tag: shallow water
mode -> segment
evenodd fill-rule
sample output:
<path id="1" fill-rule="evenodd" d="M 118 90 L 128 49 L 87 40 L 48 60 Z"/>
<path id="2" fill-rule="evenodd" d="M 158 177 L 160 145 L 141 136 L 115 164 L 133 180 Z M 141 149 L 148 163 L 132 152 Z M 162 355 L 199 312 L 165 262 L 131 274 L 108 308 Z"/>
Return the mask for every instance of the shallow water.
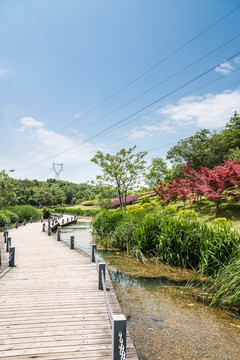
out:
<path id="1" fill-rule="evenodd" d="M 173 269 L 165 265 L 152 260 L 143 264 L 121 252 L 101 251 L 98 255 L 108 263 L 109 273 L 111 278 L 123 312 L 128 319 L 128 329 L 135 345 L 140 360 L 175 359 L 217 359 L 228 360 L 240 358 L 240 320 L 219 309 L 212 308 L 196 301 L 191 292 L 186 292 L 184 287 L 193 276 L 193 272 L 182 269 Z M 76 236 L 80 244 L 90 248 L 92 239 L 89 233 L 89 225 L 80 223 L 63 230 Z M 199 280 L 204 282 L 204 277 Z"/>

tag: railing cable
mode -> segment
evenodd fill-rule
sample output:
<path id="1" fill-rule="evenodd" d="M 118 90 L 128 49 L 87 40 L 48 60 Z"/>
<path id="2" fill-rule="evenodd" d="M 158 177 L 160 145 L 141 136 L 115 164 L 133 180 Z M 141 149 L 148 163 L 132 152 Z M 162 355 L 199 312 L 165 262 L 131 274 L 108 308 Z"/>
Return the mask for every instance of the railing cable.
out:
<path id="1" fill-rule="evenodd" d="M 111 327 L 113 326 L 113 316 L 112 309 L 111 309 L 107 293 L 105 280 L 103 271 L 101 271 L 101 276 L 102 284 L 104 292 L 105 301 L 107 309 L 108 316 Z"/>
<path id="2" fill-rule="evenodd" d="M 11 253 L 9 257 L 1 267 L 0 269 L 0 273 L 2 273 L 9 264 L 13 256 L 13 253 Z"/>

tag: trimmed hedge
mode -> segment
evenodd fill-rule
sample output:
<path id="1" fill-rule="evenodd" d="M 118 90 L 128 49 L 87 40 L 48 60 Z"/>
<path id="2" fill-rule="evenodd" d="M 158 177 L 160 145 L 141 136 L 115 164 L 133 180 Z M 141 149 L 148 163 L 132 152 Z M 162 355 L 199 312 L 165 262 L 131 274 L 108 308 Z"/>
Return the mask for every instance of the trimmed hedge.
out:
<path id="1" fill-rule="evenodd" d="M 74 209 L 65 207 L 58 207 L 53 211 L 57 212 L 71 214 L 81 216 L 96 216 L 99 211 L 100 210 L 86 208 L 86 209 L 82 210 L 84 209 L 78 208 Z"/>

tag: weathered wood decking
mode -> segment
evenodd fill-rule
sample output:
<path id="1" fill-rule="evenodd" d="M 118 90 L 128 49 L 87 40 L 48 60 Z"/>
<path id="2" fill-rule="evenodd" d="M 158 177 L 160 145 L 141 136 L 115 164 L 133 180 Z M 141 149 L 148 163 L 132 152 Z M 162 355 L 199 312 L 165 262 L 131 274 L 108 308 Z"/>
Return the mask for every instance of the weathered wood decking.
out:
<path id="1" fill-rule="evenodd" d="M 0 359 L 47 359 L 51 360 L 90 359 L 111 359 L 111 340 L 112 334 L 108 318 L 103 291 L 98 290 L 96 264 L 90 262 L 89 257 L 69 248 L 61 242 L 43 232 L 41 223 L 33 223 L 10 231 L 9 235 L 12 239 L 12 244 L 16 249 L 15 267 L 10 269 L 0 279 Z M 111 282 L 107 275 L 107 283 L 110 303 L 114 313 L 121 313 Z M 129 336 L 127 342 L 128 354 L 127 359 L 137 359 L 136 353 Z"/>

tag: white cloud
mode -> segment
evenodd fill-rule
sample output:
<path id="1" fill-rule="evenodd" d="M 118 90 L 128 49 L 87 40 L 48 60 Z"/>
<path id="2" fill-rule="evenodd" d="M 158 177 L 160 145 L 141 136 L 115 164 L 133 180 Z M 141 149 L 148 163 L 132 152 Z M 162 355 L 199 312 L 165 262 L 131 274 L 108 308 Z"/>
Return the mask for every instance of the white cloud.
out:
<path id="1" fill-rule="evenodd" d="M 148 136 L 149 136 L 153 135 L 147 131 L 143 129 L 142 129 L 135 128 L 131 130 L 131 134 L 129 136 L 133 138 L 140 138 Z"/>
<path id="2" fill-rule="evenodd" d="M 24 125 L 26 127 L 35 127 L 40 128 L 38 127 L 43 127 L 43 123 L 35 120 L 34 118 L 30 117 L 24 117 L 20 119 L 20 123 Z"/>
<path id="3" fill-rule="evenodd" d="M 240 64 L 240 57 L 236 57 L 234 60 L 234 61 L 236 64 Z"/>
<path id="4" fill-rule="evenodd" d="M 215 68 L 215 71 L 220 73 L 224 75 L 229 75 L 234 69 L 234 67 L 229 63 L 231 62 L 224 61 L 224 62 L 219 65 L 219 66 Z M 235 61 L 237 59 L 236 57 Z"/>
<path id="5" fill-rule="evenodd" d="M 8 70 L 0 69 L 0 76 L 9 72 Z"/>
<path id="6" fill-rule="evenodd" d="M 219 128 L 225 125 L 226 123 L 234 113 L 235 109 L 238 113 L 240 110 L 240 89 L 233 91 L 229 91 L 218 94 L 208 94 L 204 96 L 200 96 L 194 97 L 194 96 L 182 98 L 182 99 L 178 101 L 177 105 L 168 105 L 158 110 L 158 115 L 166 115 L 173 121 L 178 123 L 178 125 L 189 125 L 193 124 L 200 128 Z"/>
<path id="7" fill-rule="evenodd" d="M 159 125 L 151 125 L 143 126 L 140 128 L 136 128 L 132 129 L 132 133 L 131 131 L 130 137 L 134 138 L 151 137 L 154 133 L 165 132 L 174 132 L 174 131 L 173 127 L 166 124 L 161 124 Z"/>
<path id="8" fill-rule="evenodd" d="M 74 119 L 75 118 L 77 119 L 81 117 L 81 113 L 78 113 L 74 115 Z"/>
<path id="9" fill-rule="evenodd" d="M 25 139 L 32 141 L 34 140 L 35 145 L 34 146 L 31 157 L 32 157 L 35 152 L 35 161 L 42 161 L 48 157 L 52 159 L 59 160 L 60 162 L 67 161 L 72 161 L 81 163 L 87 160 L 89 161 L 91 157 L 95 154 L 96 150 L 96 145 L 102 146 L 99 144 L 93 144 L 85 142 L 79 140 L 79 137 L 75 138 L 66 136 L 45 128 L 42 122 L 38 121 L 31 117 L 23 117 L 19 120 L 22 126 L 16 131 L 25 132 Z"/>

